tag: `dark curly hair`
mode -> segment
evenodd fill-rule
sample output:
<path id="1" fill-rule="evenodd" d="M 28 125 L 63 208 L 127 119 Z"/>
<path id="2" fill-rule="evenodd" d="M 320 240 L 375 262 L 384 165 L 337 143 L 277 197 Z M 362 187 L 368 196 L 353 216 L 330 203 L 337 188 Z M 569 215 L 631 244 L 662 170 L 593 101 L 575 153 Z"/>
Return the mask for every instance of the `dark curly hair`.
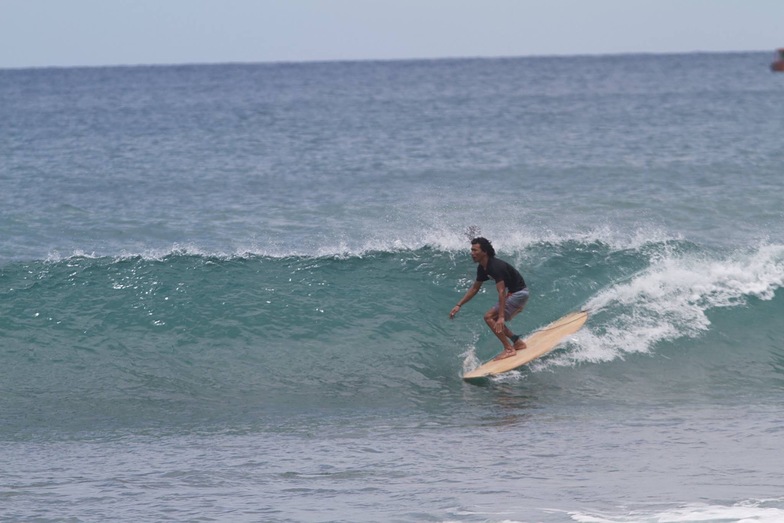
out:
<path id="1" fill-rule="evenodd" d="M 486 253 L 491 258 L 495 256 L 495 251 L 490 241 L 483 237 L 478 237 L 471 240 L 471 245 L 479 244 L 482 251 Z"/>

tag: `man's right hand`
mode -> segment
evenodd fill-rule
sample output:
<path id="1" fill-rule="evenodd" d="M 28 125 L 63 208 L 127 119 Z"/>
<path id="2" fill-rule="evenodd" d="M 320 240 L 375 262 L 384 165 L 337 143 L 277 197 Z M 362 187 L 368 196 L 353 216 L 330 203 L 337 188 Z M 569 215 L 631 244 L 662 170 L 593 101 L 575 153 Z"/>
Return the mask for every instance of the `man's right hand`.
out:
<path id="1" fill-rule="evenodd" d="M 459 311 L 461 307 L 458 305 L 456 305 L 451 311 L 449 316 L 451 320 L 452 320 Z"/>

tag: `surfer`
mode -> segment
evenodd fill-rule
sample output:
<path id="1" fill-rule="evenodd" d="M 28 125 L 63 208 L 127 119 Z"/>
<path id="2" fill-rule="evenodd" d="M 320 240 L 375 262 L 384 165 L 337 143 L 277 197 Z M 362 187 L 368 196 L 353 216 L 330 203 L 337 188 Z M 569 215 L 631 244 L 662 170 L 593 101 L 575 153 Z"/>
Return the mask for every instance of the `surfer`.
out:
<path id="1" fill-rule="evenodd" d="M 454 318 L 464 304 L 471 300 L 478 292 L 485 281 L 492 277 L 495 282 L 498 293 L 498 302 L 484 314 L 484 319 L 488 326 L 499 339 L 504 347 L 504 351 L 494 359 L 499 360 L 516 355 L 516 350 L 522 350 L 526 348 L 526 343 L 506 326 L 506 322 L 510 320 L 523 310 L 529 298 L 529 293 L 524 280 L 520 273 L 508 263 L 495 257 L 495 251 L 490 241 L 482 237 L 478 237 L 471 240 L 471 256 L 474 262 L 478 264 L 476 281 L 454 308 L 450 311 L 450 318 Z"/>

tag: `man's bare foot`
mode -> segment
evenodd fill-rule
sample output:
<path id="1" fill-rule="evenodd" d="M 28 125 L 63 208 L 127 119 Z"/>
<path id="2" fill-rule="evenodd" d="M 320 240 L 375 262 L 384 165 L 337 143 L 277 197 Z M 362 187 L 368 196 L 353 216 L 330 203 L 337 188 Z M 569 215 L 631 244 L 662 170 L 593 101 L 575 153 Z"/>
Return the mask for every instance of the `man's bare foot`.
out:
<path id="1" fill-rule="evenodd" d="M 494 358 L 494 361 L 496 361 L 511 357 L 515 355 L 516 354 L 516 350 L 512 347 L 508 347 L 504 349 L 504 351 Z"/>
<path id="2" fill-rule="evenodd" d="M 521 339 L 518 339 L 514 344 L 514 349 L 517 351 L 526 349 L 527 347 L 526 343 Z"/>

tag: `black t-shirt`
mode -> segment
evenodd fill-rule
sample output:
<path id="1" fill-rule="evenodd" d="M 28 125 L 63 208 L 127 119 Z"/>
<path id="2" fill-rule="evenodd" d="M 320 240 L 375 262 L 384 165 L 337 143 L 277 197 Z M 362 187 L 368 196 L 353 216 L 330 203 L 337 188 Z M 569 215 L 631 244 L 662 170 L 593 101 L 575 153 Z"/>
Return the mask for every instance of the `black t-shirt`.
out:
<path id="1" fill-rule="evenodd" d="M 508 263 L 495 257 L 491 257 L 488 261 L 487 268 L 483 268 L 480 263 L 477 268 L 477 281 L 487 281 L 491 276 L 497 284 L 502 279 L 509 293 L 515 293 L 525 288 L 526 284 L 521 274 L 512 266 Z"/>

